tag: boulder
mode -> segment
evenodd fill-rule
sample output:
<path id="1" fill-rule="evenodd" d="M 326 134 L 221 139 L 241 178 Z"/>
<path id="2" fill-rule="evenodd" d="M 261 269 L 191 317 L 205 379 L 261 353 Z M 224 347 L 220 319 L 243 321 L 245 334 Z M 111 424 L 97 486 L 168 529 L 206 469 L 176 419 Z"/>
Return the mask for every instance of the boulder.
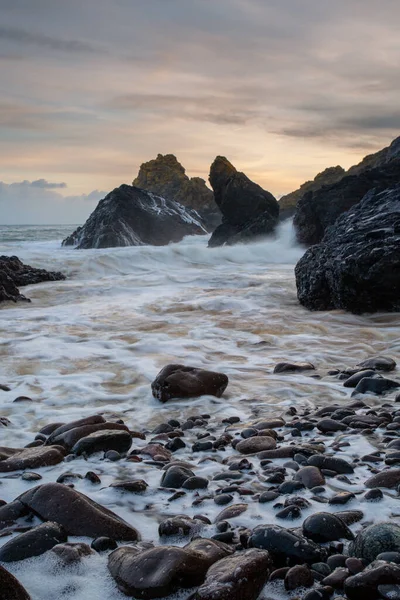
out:
<path id="1" fill-rule="evenodd" d="M 215 201 L 221 211 L 223 216 L 221 225 L 214 230 L 209 242 L 210 247 L 234 244 L 241 242 L 247 242 L 273 233 L 279 221 L 279 205 L 273 195 L 252 181 L 243 172 L 238 172 L 232 164 L 224 157 L 218 156 L 211 166 L 209 180 L 214 192 Z"/>
<path id="2" fill-rule="evenodd" d="M 279 526 L 266 524 L 257 526 L 253 531 L 249 539 L 249 547 L 261 548 L 268 551 L 271 555 L 274 561 L 285 563 L 288 558 L 293 564 L 320 562 L 324 555 L 324 550 L 316 543 L 294 532 Z"/>
<path id="3" fill-rule="evenodd" d="M 63 528 L 58 523 L 48 522 L 40 525 L 28 531 L 14 537 L 0 548 L 0 561 L 5 562 L 10 562 L 22 560 L 43 554 L 58 544 L 67 541 L 67 536 Z"/>
<path id="4" fill-rule="evenodd" d="M 400 552 L 400 527 L 397 523 L 383 522 L 372 525 L 360 531 L 350 546 L 350 555 L 362 559 L 370 563 L 376 559 L 381 553 L 388 552 Z"/>
<path id="5" fill-rule="evenodd" d="M 306 192 L 298 202 L 293 222 L 298 242 L 308 246 L 319 243 L 322 239 L 328 227 L 332 226 L 340 215 L 359 203 L 370 190 L 382 191 L 400 183 L 400 161 L 398 156 L 388 163 L 356 174 L 348 174 L 337 182 L 314 191 Z"/>
<path id="6" fill-rule="evenodd" d="M 0 256 L 0 302 L 5 301 L 30 301 L 26 297 L 19 292 L 18 287 L 35 284 L 47 281 L 65 280 L 65 276 L 59 272 L 49 272 L 45 270 L 32 267 L 23 263 L 15 256 Z"/>
<path id="7" fill-rule="evenodd" d="M 398 275 L 400 268 L 400 185 L 382 192 L 371 191 L 358 205 L 339 217 L 335 224 L 328 229 L 321 243 L 310 248 L 298 262 L 295 269 L 298 300 L 309 310 L 322 310 L 343 309 L 358 314 L 365 312 L 388 311 L 400 311 L 400 279 Z"/>
<path id="8" fill-rule="evenodd" d="M 95 537 L 106 536 L 116 540 L 129 541 L 134 541 L 140 538 L 139 532 L 114 513 L 75 490 L 65 485 L 56 483 L 48 483 L 36 487 L 22 494 L 16 499 L 32 512 L 44 521 L 52 521 L 62 525 L 68 535 L 81 536 Z"/>
<path id="9" fill-rule="evenodd" d="M 130 449 L 132 441 L 129 431 L 108 429 L 104 430 L 96 431 L 86 436 L 79 439 L 73 447 L 71 451 L 74 454 L 78 455 L 85 454 L 89 455 L 101 451 L 113 450 L 124 453 Z"/>
<path id="10" fill-rule="evenodd" d="M 3 567 L 0 564 L 0 600 L 30 600 L 30 596 L 25 589 L 16 578 Z"/>
<path id="11" fill-rule="evenodd" d="M 164 403 L 170 399 L 175 398 L 184 398 L 197 397 L 205 395 L 209 395 L 221 397 L 228 384 L 228 377 L 224 374 L 197 368 L 176 364 L 170 364 L 163 368 L 159 373 L 151 385 L 153 396 L 157 399 Z"/>
<path id="12" fill-rule="evenodd" d="M 74 232 L 61 243 L 65 246 L 74 245 L 79 249 L 117 247 L 126 246 L 151 245 L 160 246 L 179 241 L 185 236 L 203 234 L 207 232 L 201 223 L 198 215 L 193 211 L 174 201 L 166 199 L 136 187 L 123 184 L 111 192 L 103 199 L 99 203 L 84 225 Z"/>
<path id="13" fill-rule="evenodd" d="M 109 555 L 108 567 L 120 590 L 128 595 L 144 599 L 161 598 L 169 595 L 183 588 L 189 588 L 202 583 L 209 568 L 212 564 L 227 556 L 231 551 L 226 545 L 215 540 L 209 540 L 197 539 L 182 548 L 173 546 L 162 546 L 143 551 L 138 547 L 120 547 Z"/>
<path id="14" fill-rule="evenodd" d="M 251 549 L 241 553 L 227 557 L 220 560 L 210 567 L 207 573 L 206 580 L 199 588 L 194 596 L 194 600 L 257 600 L 262 589 L 268 580 L 272 563 L 269 553 L 265 551 L 256 549 Z"/>
<path id="15" fill-rule="evenodd" d="M 40 467 L 56 465 L 64 460 L 65 452 L 64 448 L 57 446 L 48 447 L 40 446 L 39 447 L 27 448 L 19 450 L 7 458 L 0 460 L 0 473 L 4 473 L 18 470 L 35 469 Z"/>
<path id="16" fill-rule="evenodd" d="M 215 202 L 213 193 L 202 178 L 198 177 L 188 178 L 184 168 L 173 154 L 158 154 L 156 159 L 143 163 L 140 167 L 138 175 L 133 182 L 133 186 L 149 191 L 168 200 L 177 202 L 188 208 L 195 210 L 200 216 L 206 228 L 211 231 L 221 223 L 221 214 Z"/>

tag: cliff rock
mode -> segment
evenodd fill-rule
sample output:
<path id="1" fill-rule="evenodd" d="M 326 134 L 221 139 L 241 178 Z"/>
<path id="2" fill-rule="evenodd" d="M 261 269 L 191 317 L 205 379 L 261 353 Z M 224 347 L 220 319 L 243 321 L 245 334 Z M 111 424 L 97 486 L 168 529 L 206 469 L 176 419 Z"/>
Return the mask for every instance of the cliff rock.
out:
<path id="1" fill-rule="evenodd" d="M 186 235 L 206 234 L 206 232 L 196 212 L 184 207 L 175 201 L 169 200 L 138 188 L 123 184 L 111 192 L 103 199 L 99 203 L 84 225 L 79 228 L 63 241 L 64 246 L 73 245 L 80 249 L 143 245 L 147 244 L 158 246 L 180 241 Z"/>
<path id="2" fill-rule="evenodd" d="M 339 217 L 333 226 L 329 227 L 321 243 L 308 249 L 295 268 L 298 299 L 309 310 L 323 310 L 342 309 L 355 313 L 383 311 L 400 311 L 400 185 L 383 191 L 371 190 L 361 202 Z"/>
<path id="3" fill-rule="evenodd" d="M 322 239 L 327 228 L 334 223 L 339 216 L 361 201 L 367 192 L 372 189 L 382 190 L 400 183 L 400 160 L 394 160 L 378 168 L 370 169 L 354 175 L 348 175 L 335 184 L 326 186 L 315 192 L 308 192 L 298 203 L 293 222 L 296 231 L 296 235 L 299 242 L 308 246 L 319 243 Z"/>
<path id="4" fill-rule="evenodd" d="M 288 218 L 294 215 L 298 201 L 308 192 L 312 192 L 317 191 L 323 187 L 329 185 L 336 183 L 342 179 L 345 176 L 346 172 L 340 165 L 335 167 L 329 167 L 317 175 L 312 181 L 308 181 L 301 185 L 300 188 L 280 198 L 279 203 L 281 220 Z"/>
<path id="5" fill-rule="evenodd" d="M 175 156 L 171 154 L 162 155 L 158 154 L 157 158 L 141 164 L 138 175 L 133 182 L 133 186 L 146 190 L 172 201 L 178 202 L 184 206 L 197 211 L 203 220 L 207 228 L 214 229 L 221 221 L 221 215 L 214 201 L 214 197 L 212 191 L 207 187 L 205 182 L 202 178 L 198 177 L 189 178 L 186 174 L 184 167 L 180 164 Z"/>
<path id="6" fill-rule="evenodd" d="M 213 233 L 209 242 L 210 247 L 249 241 L 253 239 L 273 233 L 278 223 L 279 217 L 279 204 L 272 194 L 264 190 L 257 184 L 251 181 L 244 173 L 240 172 L 224 157 L 218 156 L 211 166 L 209 180 L 214 192 L 215 201 L 223 215 L 222 222 Z"/>

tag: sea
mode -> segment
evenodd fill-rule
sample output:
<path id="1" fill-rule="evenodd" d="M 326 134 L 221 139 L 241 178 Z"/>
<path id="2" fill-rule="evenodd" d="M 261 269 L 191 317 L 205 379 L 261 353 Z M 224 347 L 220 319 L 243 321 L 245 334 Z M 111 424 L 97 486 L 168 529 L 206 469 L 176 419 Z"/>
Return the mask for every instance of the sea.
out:
<path id="1" fill-rule="evenodd" d="M 61 241 L 75 229 L 76 225 L 0 226 L 0 255 L 15 255 L 31 266 L 64 272 L 66 280 L 25 287 L 22 292 L 33 302 L 0 305 L 0 383 L 11 387 L 11 392 L 0 391 L 0 416 L 10 418 L 11 424 L 0 429 L 0 446 L 23 447 L 48 423 L 69 421 L 100 413 L 123 418 L 132 430 L 150 430 L 170 419 L 185 420 L 188 415 L 206 413 L 218 420 L 237 415 L 243 424 L 251 419 L 285 415 L 291 405 L 300 410 L 336 403 L 347 406 L 352 392 L 328 372 L 353 366 L 368 357 L 381 354 L 398 357 L 400 350 L 400 316 L 396 314 L 353 315 L 342 311 L 309 312 L 297 303 L 294 266 L 305 250 L 296 244 L 290 220 L 283 223 L 274 238 L 245 245 L 208 249 L 208 236 L 194 236 L 164 247 L 145 246 L 91 250 L 80 250 L 61 246 Z M 151 509 L 145 509 L 150 499 L 120 495 L 107 486 L 117 478 L 138 475 L 157 491 L 159 471 L 137 472 L 135 463 L 107 462 L 99 454 L 83 460 L 40 469 L 41 483 L 55 481 L 60 474 L 70 470 L 83 475 L 90 469 L 100 474 L 102 485 L 96 488 L 84 478 L 73 481 L 76 488 L 137 526 L 146 541 L 158 541 L 157 529 L 161 518 L 173 514 L 195 514 L 196 509 L 184 498 L 170 504 L 153 492 Z M 105 556 L 88 557 L 77 566 L 62 570 L 48 554 L 9 565 L 9 569 L 24 583 L 34 600 L 117 600 L 124 597 L 108 574 Z M 175 400 L 162 405 L 152 397 L 150 385 L 159 371 L 168 363 L 180 363 L 223 372 L 229 376 L 229 386 L 221 398 L 204 397 L 194 400 Z M 17 476 L 0 474 L 0 499 L 9 502 L 33 485 Z M 274 365 L 281 361 L 312 362 L 317 370 L 300 374 L 273 374 Z M 377 508 L 365 507 L 367 518 L 371 521 L 393 514 L 390 498 Z M 357 443 L 357 452 L 373 452 L 373 440 L 353 435 L 352 444 Z M 256 502 L 246 518 L 260 522 L 261 505 Z M 212 520 L 218 507 L 212 503 L 200 509 Z M 17 396 L 28 396 L 33 402 L 12 403 Z M 350 460 L 354 450 L 351 446 L 340 455 Z M 379 406 L 383 400 L 369 396 L 370 406 Z M 335 482 L 339 489 L 348 490 L 345 482 Z M 0 546 L 9 539 L 0 537 Z M 212 465 L 204 470 L 212 474 Z"/>

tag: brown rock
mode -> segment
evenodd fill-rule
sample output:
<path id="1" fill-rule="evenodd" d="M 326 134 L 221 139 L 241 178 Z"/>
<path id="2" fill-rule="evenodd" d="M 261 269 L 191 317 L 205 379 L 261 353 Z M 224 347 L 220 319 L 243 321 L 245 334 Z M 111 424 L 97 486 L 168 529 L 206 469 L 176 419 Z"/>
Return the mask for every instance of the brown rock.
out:
<path id="1" fill-rule="evenodd" d="M 107 536 L 117 540 L 134 541 L 140 538 L 139 532 L 111 511 L 93 501 L 86 496 L 71 488 L 62 484 L 54 483 L 48 483 L 34 488 L 22 494 L 17 499 L 31 511 L 45 521 L 53 521 L 63 526 L 68 535 L 95 537 Z"/>
<path id="2" fill-rule="evenodd" d="M 173 398 L 182 398 L 197 397 L 205 395 L 209 395 L 221 397 L 228 384 L 228 377 L 224 374 L 197 368 L 176 364 L 170 364 L 161 370 L 151 385 L 153 396 L 163 403 Z"/>
<path id="3" fill-rule="evenodd" d="M 0 564 L 0 600 L 30 600 L 30 596 L 28 593 L 15 577 L 4 568 Z"/>
<path id="4" fill-rule="evenodd" d="M 255 436 L 243 440 L 239 442 L 236 446 L 236 450 L 242 454 L 252 454 L 260 452 L 272 450 L 276 448 L 276 442 L 274 438 L 269 436 Z"/>
<path id="5" fill-rule="evenodd" d="M 18 470 L 33 469 L 46 466 L 51 466 L 59 463 L 64 460 L 65 452 L 64 448 L 58 446 L 46 447 L 41 446 L 34 448 L 27 448 L 12 454 L 10 457 L 0 461 L 0 472 L 4 473 Z"/>

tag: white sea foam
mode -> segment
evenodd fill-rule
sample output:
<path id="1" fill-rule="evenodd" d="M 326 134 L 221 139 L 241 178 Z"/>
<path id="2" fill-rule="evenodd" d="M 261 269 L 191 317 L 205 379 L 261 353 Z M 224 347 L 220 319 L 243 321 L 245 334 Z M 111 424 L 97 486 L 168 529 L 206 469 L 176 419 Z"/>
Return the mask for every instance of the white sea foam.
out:
<path id="1" fill-rule="evenodd" d="M 12 241 L 12 236 L 0 238 L 0 254 L 15 254 L 26 263 L 67 273 L 68 280 L 26 287 L 23 292 L 32 299 L 32 304 L 0 307 L 0 382 L 13 388 L 11 392 L 0 391 L 0 415 L 11 418 L 11 426 L 0 429 L 0 445 L 19 447 L 31 442 L 39 428 L 51 422 L 70 421 L 99 412 L 120 414 L 132 429 L 150 428 L 170 418 L 185 419 L 188 414 L 209 412 L 216 421 L 233 414 L 245 419 L 283 413 L 291 403 L 300 407 L 349 402 L 350 391 L 337 380 L 326 375 L 329 369 L 352 366 L 369 355 L 385 353 L 396 357 L 400 349 L 399 315 L 352 316 L 341 311 L 310 313 L 298 305 L 292 268 L 304 251 L 294 243 L 290 221 L 282 224 L 276 238 L 247 245 L 208 249 L 206 236 L 192 237 L 166 247 L 139 247 L 81 251 L 60 247 L 60 241 L 34 241 L 35 231 L 30 232 L 30 241 Z M 83 475 L 90 469 L 99 473 L 103 485 L 96 487 L 86 480 L 77 480 L 76 488 L 125 518 L 141 531 L 145 540 L 158 540 L 157 527 L 163 515 L 201 512 L 213 520 L 219 509 L 211 500 L 196 508 L 190 494 L 170 504 L 165 493 L 154 494 L 159 485 L 160 471 L 143 464 L 107 462 L 98 454 L 87 459 L 42 469 L 43 482 L 55 481 L 60 473 L 70 470 Z M 78 570 L 55 574 L 51 558 L 47 555 L 8 566 L 28 588 L 34 600 L 105 600 L 122 597 L 107 574 L 105 557 L 87 558 Z M 162 406 L 151 395 L 150 384 L 159 370 L 171 361 L 224 371 L 231 381 L 222 399 L 207 397 L 190 401 L 174 401 Z M 271 506 L 255 503 L 233 522 L 249 527 L 264 522 L 280 524 Z M 321 379 L 310 378 L 309 374 L 272 374 L 274 364 L 282 360 L 310 361 L 317 366 Z M 150 489 L 142 496 L 123 495 L 106 487 L 114 481 L 127 476 L 146 479 Z M 380 505 L 362 503 L 366 522 L 390 517 L 395 502 L 389 493 Z M 0 497 L 7 501 L 33 486 L 17 477 L 1 476 Z M 351 436 L 351 446 L 340 453 L 345 459 L 373 451 L 374 447 L 362 436 Z M 360 491 L 367 472 L 359 468 L 360 486 L 334 481 L 338 489 Z M 222 468 L 217 462 L 203 463 L 201 473 L 210 477 Z M 15 396 L 28 395 L 34 402 L 12 404 Z M 303 518 L 322 506 L 312 501 L 312 508 L 303 511 Z M 358 496 L 348 507 L 360 507 Z M 371 406 L 381 402 L 369 396 Z M 188 433 L 189 446 L 196 434 Z M 322 510 L 339 509 L 324 504 Z M 135 447 L 145 443 L 135 439 Z M 0 537 L 0 545 L 10 539 Z"/>

